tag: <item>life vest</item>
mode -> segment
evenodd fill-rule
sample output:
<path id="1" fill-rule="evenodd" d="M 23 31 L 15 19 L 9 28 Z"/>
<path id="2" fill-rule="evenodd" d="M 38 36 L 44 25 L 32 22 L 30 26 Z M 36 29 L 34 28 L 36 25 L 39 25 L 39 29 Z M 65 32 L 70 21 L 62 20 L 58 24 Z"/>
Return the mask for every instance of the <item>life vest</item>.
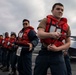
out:
<path id="1" fill-rule="evenodd" d="M 26 28 L 24 28 L 19 32 L 18 37 L 18 41 L 17 39 L 16 44 L 25 46 L 29 44 L 26 43 L 30 43 L 29 37 L 28 36 L 28 32 L 29 34 L 30 30 L 34 30 L 34 28 L 30 26 Z M 32 36 L 32 35 L 31 34 L 31 36 Z"/>
<path id="2" fill-rule="evenodd" d="M 12 49 L 13 45 L 16 40 L 16 38 L 10 38 L 7 44 L 8 44 L 8 48 L 11 49 Z"/>
<path id="3" fill-rule="evenodd" d="M 0 46 L 2 46 L 2 40 L 4 39 L 0 38 Z"/>
<path id="4" fill-rule="evenodd" d="M 2 41 L 2 45 L 4 48 L 8 48 L 8 45 L 9 37 L 5 37 Z"/>
<path id="5" fill-rule="evenodd" d="M 56 20 L 53 16 L 49 15 L 47 16 L 47 20 L 45 32 L 61 32 L 62 34 L 62 36 L 58 39 L 51 38 L 41 39 L 41 42 L 47 45 L 52 44 L 53 44 L 58 47 L 64 44 L 62 41 L 65 39 L 66 39 L 67 32 L 68 30 L 67 19 L 65 18 L 61 18 L 61 20 L 58 24 L 57 18 Z"/>

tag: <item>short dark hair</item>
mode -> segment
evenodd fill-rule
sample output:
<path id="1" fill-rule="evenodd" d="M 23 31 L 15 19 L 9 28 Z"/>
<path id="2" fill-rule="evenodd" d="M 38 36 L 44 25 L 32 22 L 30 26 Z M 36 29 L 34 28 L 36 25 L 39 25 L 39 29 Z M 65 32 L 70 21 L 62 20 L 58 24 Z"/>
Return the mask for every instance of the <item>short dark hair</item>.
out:
<path id="1" fill-rule="evenodd" d="M 13 34 L 16 38 L 16 33 L 15 32 L 11 32 L 11 36 L 13 36 Z"/>
<path id="2" fill-rule="evenodd" d="M 6 32 L 5 31 L 5 35 L 8 35 L 10 33 Z"/>
<path id="3" fill-rule="evenodd" d="M 1 36 L 3 37 L 3 35 L 0 35 Z"/>
<path id="4" fill-rule="evenodd" d="M 56 3 L 52 6 L 52 10 L 54 10 L 54 9 L 57 5 L 62 6 L 64 7 L 62 3 Z"/>
<path id="5" fill-rule="evenodd" d="M 23 23 L 24 21 L 28 21 L 28 23 L 31 22 L 27 19 L 23 19 Z"/>

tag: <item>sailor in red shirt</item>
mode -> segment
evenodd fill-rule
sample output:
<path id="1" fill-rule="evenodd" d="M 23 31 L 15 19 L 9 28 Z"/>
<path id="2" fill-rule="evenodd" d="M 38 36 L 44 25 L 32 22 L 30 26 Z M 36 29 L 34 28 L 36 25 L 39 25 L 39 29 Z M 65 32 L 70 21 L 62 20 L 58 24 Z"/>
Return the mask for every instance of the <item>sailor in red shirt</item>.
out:
<path id="1" fill-rule="evenodd" d="M 34 49 L 34 48 L 38 43 L 38 38 L 34 29 L 30 24 L 30 21 L 28 19 L 24 19 L 22 23 L 23 23 L 23 27 L 18 34 L 18 39 L 15 44 L 18 45 L 17 53 L 18 59 L 18 69 L 19 75 L 32 75 L 32 52 Z"/>
<path id="2" fill-rule="evenodd" d="M 8 42 L 10 38 L 9 37 L 9 33 L 7 32 L 5 32 L 5 37 L 3 38 L 2 45 L 3 55 L 2 53 L 3 58 L 2 56 L 3 59 L 2 64 L 3 66 L 2 71 L 9 71 L 8 62 L 7 57 L 9 48 L 8 50 Z"/>
<path id="3" fill-rule="evenodd" d="M 3 35 L 0 35 L 0 68 L 2 68 L 2 45 Z"/>
<path id="4" fill-rule="evenodd" d="M 10 39 L 8 43 L 8 49 L 9 47 L 8 56 L 8 60 L 10 64 L 9 63 L 9 67 L 11 64 L 11 72 L 10 70 L 9 75 L 16 75 L 16 66 L 17 62 L 16 49 L 18 49 L 14 47 L 14 42 L 16 42 L 16 33 L 15 32 L 11 32 Z"/>

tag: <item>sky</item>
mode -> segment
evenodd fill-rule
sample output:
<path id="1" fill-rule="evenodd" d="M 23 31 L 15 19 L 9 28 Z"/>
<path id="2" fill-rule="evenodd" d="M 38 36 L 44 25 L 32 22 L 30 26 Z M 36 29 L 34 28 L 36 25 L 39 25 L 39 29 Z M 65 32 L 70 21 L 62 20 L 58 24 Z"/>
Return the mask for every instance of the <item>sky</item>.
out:
<path id="1" fill-rule="evenodd" d="M 64 6 L 64 12 L 63 17 L 66 17 L 68 19 L 68 23 L 70 27 L 71 31 L 71 35 L 76 36 L 76 0 L 0 0 L 0 34 L 2 34 L 6 32 L 12 33 L 10 32 L 16 32 L 17 35 L 18 33 L 22 28 L 23 27 L 22 24 L 22 20 L 25 19 L 25 18 L 30 20 L 31 27 L 32 25 L 35 29 L 37 32 L 37 27 L 39 23 L 38 20 L 45 18 L 47 15 L 51 14 L 51 10 L 54 3 L 59 2 L 63 4 Z"/>

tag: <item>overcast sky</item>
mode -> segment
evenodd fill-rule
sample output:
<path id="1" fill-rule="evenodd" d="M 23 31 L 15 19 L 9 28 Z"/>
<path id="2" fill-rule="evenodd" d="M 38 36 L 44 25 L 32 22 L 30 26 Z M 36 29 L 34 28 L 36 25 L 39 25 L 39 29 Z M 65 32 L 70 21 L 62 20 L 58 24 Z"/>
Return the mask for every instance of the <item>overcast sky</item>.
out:
<path id="1" fill-rule="evenodd" d="M 25 17 L 26 18 L 30 20 L 30 23 L 35 29 L 37 32 L 37 27 L 39 23 L 38 24 L 38 20 L 42 19 L 48 15 L 49 14 L 51 14 L 51 9 L 53 4 L 57 2 L 61 2 L 64 6 L 64 15 L 62 15 L 68 19 L 68 23 L 71 29 L 71 31 L 72 35 L 76 36 L 76 0 L 0 0 L 0 34 L 1 34 L 7 31 L 8 33 L 9 31 L 9 33 L 13 31 L 17 33 L 21 30 L 22 26 L 22 21 Z"/>

